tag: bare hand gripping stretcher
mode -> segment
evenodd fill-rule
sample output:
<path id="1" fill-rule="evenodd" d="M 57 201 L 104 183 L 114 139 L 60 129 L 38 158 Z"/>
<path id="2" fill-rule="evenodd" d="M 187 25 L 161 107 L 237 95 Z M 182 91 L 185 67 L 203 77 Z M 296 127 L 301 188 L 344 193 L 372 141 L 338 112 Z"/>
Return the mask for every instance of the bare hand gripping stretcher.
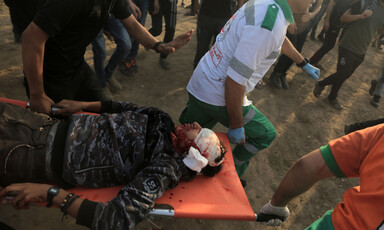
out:
<path id="1" fill-rule="evenodd" d="M 250 204 L 236 172 L 234 165 L 230 144 L 225 133 L 217 133 L 220 140 L 227 147 L 226 159 L 223 163 L 222 170 L 212 178 L 201 176 L 197 176 L 190 182 L 181 182 L 176 188 L 166 191 L 162 197 L 156 200 L 156 204 L 166 204 L 172 207 L 164 209 L 155 208 L 150 211 L 151 215 L 171 216 L 178 218 L 212 219 L 221 220 L 238 220 L 255 221 L 257 216 L 254 212 Z M 107 202 L 116 196 L 122 186 L 114 186 L 116 187 L 96 188 L 79 188 L 69 189 L 68 191 L 82 196 L 82 198 L 98 202 Z M 26 108 L 27 102 L 0 97 L 0 102 L 4 102 L 14 104 Z M 258 215 L 257 221 L 262 221 L 263 217 Z"/>

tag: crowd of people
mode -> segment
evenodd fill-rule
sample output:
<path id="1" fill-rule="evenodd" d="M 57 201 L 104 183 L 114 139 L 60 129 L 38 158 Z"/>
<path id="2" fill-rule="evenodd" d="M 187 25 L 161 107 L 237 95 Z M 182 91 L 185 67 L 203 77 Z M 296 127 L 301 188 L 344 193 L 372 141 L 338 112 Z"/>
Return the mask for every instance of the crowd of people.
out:
<path id="1" fill-rule="evenodd" d="M 136 59 L 140 44 L 159 53 L 159 66 L 168 71 L 172 66 L 167 57 L 185 45 L 191 38 L 193 30 L 175 37 L 177 0 L 98 0 L 90 1 L 32 0 L 27 2 L 9 1 L 16 42 L 21 42 L 25 87 L 32 111 L 1 103 L 0 162 L 0 199 L 13 192 L 17 193 L 11 204 L 18 209 L 27 208 L 31 202 L 45 202 L 59 206 L 64 215 L 71 215 L 77 219 L 77 223 L 93 229 L 130 229 L 143 219 L 156 200 L 165 190 L 177 186 L 180 180 L 191 180 L 198 173 L 213 177 L 220 169 L 226 150 L 211 129 L 218 123 L 228 128 L 227 137 L 232 144 L 235 167 L 239 177 L 243 175 L 253 158 L 262 150 L 271 145 L 277 135 L 274 125 L 253 104 L 247 97 L 263 80 L 269 69 L 274 65 L 268 81 L 274 89 L 289 88 L 286 76 L 293 62 L 314 81 L 313 95 L 318 99 L 326 86 L 331 85 L 331 91 L 325 101 L 338 111 L 343 109 L 337 98 L 343 84 L 363 61 L 368 48 L 372 44 L 379 46 L 384 22 L 384 0 L 332 0 L 328 1 L 288 0 L 210 0 L 192 1 L 191 12 L 198 12 L 197 25 L 197 46 L 193 63 L 194 71 L 186 87 L 189 99 L 179 118 L 180 125 L 175 126 L 167 113 L 155 108 L 139 107 L 131 103 L 113 101 L 113 93 L 122 90 L 122 85 L 112 76 L 117 67 L 125 75 L 133 75 L 139 71 Z M 302 158 L 292 167 L 272 198 L 260 211 L 260 215 L 269 215 L 268 225 L 280 225 L 290 214 L 287 204 L 295 197 L 306 191 L 318 181 L 331 176 L 369 178 L 370 182 L 362 181 L 360 187 L 347 191 L 342 204 L 311 225 L 308 229 L 359 229 L 379 229 L 383 223 L 384 205 L 374 206 L 384 199 L 382 192 L 384 184 L 380 183 L 381 167 L 376 162 L 383 162 L 383 125 L 378 125 L 341 137 Z M 76 186 L 95 187 L 115 186 L 119 184 L 124 186 L 116 198 L 106 204 L 92 202 L 67 192 L 65 188 Z M 339 38 L 337 72 L 328 76 L 321 76 L 321 60 L 335 45 Z M 382 75 L 377 79 L 372 79 L 369 94 L 373 97 L 369 104 L 378 108 L 384 85 L 384 68 Z M 308 59 L 300 54 L 310 31 L 310 39 L 323 38 L 323 45 Z M 116 43 L 116 49 L 106 65 L 105 36 Z M 89 43 L 93 47 L 94 71 L 85 60 L 84 55 Z M 152 24 L 149 30 L 144 27 L 147 13 L 151 14 Z M 98 112 L 99 116 L 73 114 L 79 111 Z M 156 39 L 162 31 L 164 17 L 165 33 L 163 41 Z M 316 29 L 323 18 L 323 30 L 316 37 Z M 58 111 L 51 112 L 52 106 L 58 106 Z M 19 162 L 28 162 L 29 168 Z M 53 182 L 58 186 L 44 185 Z M 351 205 L 354 201 L 362 206 Z"/>

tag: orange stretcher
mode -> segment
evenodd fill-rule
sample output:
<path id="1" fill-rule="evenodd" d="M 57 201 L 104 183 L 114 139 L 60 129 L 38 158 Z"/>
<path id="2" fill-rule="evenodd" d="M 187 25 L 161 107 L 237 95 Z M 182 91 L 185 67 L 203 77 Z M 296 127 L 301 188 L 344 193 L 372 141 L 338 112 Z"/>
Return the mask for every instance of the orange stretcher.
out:
<path id="1" fill-rule="evenodd" d="M 149 213 L 153 215 L 170 216 L 178 218 L 213 219 L 220 220 L 238 220 L 255 221 L 257 216 L 254 212 L 249 202 L 235 169 L 229 141 L 225 133 L 217 133 L 218 137 L 227 148 L 226 158 L 223 164 L 222 170 L 212 178 L 202 176 L 198 176 L 190 182 L 181 182 L 176 188 L 166 191 L 162 197 L 156 200 L 156 204 L 167 204 L 173 208 L 160 209 L 156 208 Z M 85 198 L 94 201 L 104 203 L 114 198 L 122 186 L 102 188 L 76 188 L 68 190 Z M 27 102 L 3 98 L 0 97 L 0 101 L 26 107 Z"/>

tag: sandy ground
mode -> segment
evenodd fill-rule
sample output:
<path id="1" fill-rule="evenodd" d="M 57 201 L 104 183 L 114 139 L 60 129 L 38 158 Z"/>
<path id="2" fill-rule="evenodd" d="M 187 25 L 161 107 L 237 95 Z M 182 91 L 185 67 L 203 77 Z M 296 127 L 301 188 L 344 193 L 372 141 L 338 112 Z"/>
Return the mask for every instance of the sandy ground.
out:
<path id="1" fill-rule="evenodd" d="M 256 213 L 267 202 L 290 166 L 300 157 L 314 149 L 326 144 L 328 140 L 343 136 L 344 124 L 371 119 L 382 118 L 384 110 L 384 105 L 374 109 L 369 103 L 370 98 L 368 91 L 371 79 L 378 77 L 383 65 L 384 54 L 370 47 L 364 62 L 343 86 L 340 92 L 339 100 L 346 108 L 342 111 L 336 111 L 323 101 L 326 93 L 318 100 L 312 94 L 314 81 L 309 79 L 299 68 L 293 66 L 289 72 L 288 79 L 290 86 L 289 90 L 277 90 L 267 86 L 261 90 L 254 90 L 249 96 L 256 107 L 266 115 L 275 126 L 278 134 L 276 139 L 269 148 L 259 153 L 252 161 L 243 178 L 249 183 L 245 189 L 251 204 Z M 120 93 L 114 95 L 115 100 L 131 101 L 143 106 L 156 106 L 168 112 L 176 122 L 187 101 L 187 94 L 185 88 L 192 72 L 192 65 L 196 44 L 195 34 L 190 43 L 169 57 L 172 67 L 169 71 L 162 70 L 158 63 L 159 56 L 153 51 L 145 51 L 141 46 L 138 58 L 139 73 L 132 77 L 126 77 L 117 70 L 114 75 L 122 84 L 124 88 Z M 293 200 L 289 206 L 293 214 L 279 229 L 303 229 L 340 201 L 345 190 L 358 184 L 358 179 L 328 179 L 318 184 L 306 193 Z M 27 100 L 22 83 L 23 78 L 20 54 L 20 44 L 13 43 L 13 37 L 7 8 L 0 1 L 0 96 L 14 99 Z M 10 205 L 0 206 L 0 221 L 7 223 L 17 229 L 85 229 L 76 225 L 74 219 L 69 218 L 62 223 L 60 210 L 33 207 L 26 211 L 16 211 Z M 252 222 L 159 218 L 152 221 L 165 229 L 272 229 L 261 224 Z M 196 17 L 185 17 L 186 10 L 179 5 L 178 20 L 176 35 L 196 27 Z M 336 71 L 337 49 L 333 49 L 324 59 L 321 64 L 327 69 L 321 72 L 321 79 Z M 320 47 L 321 42 L 308 40 L 303 50 L 304 56 L 309 56 Z M 137 229 L 150 229 L 154 226 L 145 220 Z M 89 48 L 85 58 L 93 66 L 92 53 Z M 109 54 L 114 50 L 114 44 L 107 43 Z M 216 126 L 215 131 L 225 131 L 224 127 Z M 150 23 L 150 17 L 148 17 L 147 28 Z"/>

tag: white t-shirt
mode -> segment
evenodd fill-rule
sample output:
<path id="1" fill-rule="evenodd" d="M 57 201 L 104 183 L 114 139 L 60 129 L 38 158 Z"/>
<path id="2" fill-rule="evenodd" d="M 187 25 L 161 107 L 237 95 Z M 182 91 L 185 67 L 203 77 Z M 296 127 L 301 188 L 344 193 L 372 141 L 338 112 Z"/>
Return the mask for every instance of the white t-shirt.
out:
<path id="1" fill-rule="evenodd" d="M 236 82 L 246 87 L 246 93 L 251 92 L 278 57 L 285 37 L 287 28 L 289 24 L 284 15 L 283 11 L 277 3 L 273 0 L 250 0 L 233 15 L 222 29 L 220 34 L 217 36 L 215 44 L 211 48 L 203 57 L 196 68 L 188 84 L 187 89 L 194 97 L 206 103 L 217 106 L 225 106 L 225 79 L 228 76 Z M 278 7 L 277 17 L 272 29 L 270 30 L 261 27 L 269 7 L 275 9 Z M 244 100 L 244 107 L 252 103 L 245 95 Z"/>

